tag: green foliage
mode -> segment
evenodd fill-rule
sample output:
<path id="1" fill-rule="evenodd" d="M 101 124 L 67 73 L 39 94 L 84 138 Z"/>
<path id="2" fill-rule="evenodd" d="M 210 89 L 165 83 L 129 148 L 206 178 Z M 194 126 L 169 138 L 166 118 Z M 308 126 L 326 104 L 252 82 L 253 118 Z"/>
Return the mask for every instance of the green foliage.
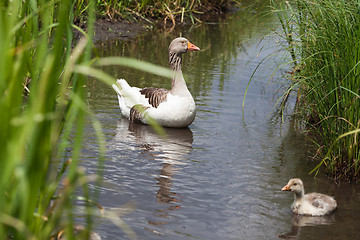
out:
<path id="1" fill-rule="evenodd" d="M 86 65 L 90 58 L 91 40 L 84 38 L 73 48 L 72 24 L 73 8 L 69 1 L 60 1 L 30 0 L 28 1 L 1 1 L 0 6 L 0 116 L 0 151 L 1 157 L 0 180 L 0 239 L 48 239 L 58 231 L 65 228 L 69 230 L 66 237 L 71 238 L 74 219 L 71 213 L 73 206 L 73 193 L 76 188 L 81 187 L 84 193 L 85 204 L 89 198 L 87 183 L 84 171 L 79 168 L 78 161 L 81 151 L 83 127 L 87 110 L 83 103 L 86 95 L 84 86 L 85 76 L 73 73 L 74 65 Z M 88 26 L 91 31 L 95 15 L 88 11 Z M 86 221 L 90 230 L 91 219 L 89 214 Z M 91 3 L 87 9 L 94 9 Z M 85 230 L 84 237 L 90 233 Z M 70 142 L 70 135 L 75 136 Z M 71 145 L 71 153 L 67 151 Z"/>
<path id="2" fill-rule="evenodd" d="M 318 171 L 321 165 L 325 165 L 328 172 L 334 177 L 338 179 L 354 180 L 359 179 L 360 163 L 358 136 L 358 130 L 360 126 L 360 104 L 359 100 L 360 72 L 360 20 L 359 16 L 360 10 L 359 2 L 354 0 L 349 1 L 345 0 L 334 1 L 328 0 L 317 0 L 313 1 L 303 0 L 298 0 L 291 3 L 280 4 L 281 10 L 277 12 L 284 31 L 284 39 L 289 44 L 287 48 L 291 56 L 294 67 L 291 89 L 297 89 L 297 108 L 305 118 L 307 124 L 311 129 L 314 136 L 314 141 L 319 148 L 318 153 L 322 161 L 313 171 Z"/>
<path id="3" fill-rule="evenodd" d="M 100 123 L 93 115 L 86 103 L 86 80 L 88 75 L 94 76 L 109 85 L 115 83 L 115 79 L 95 67 L 115 64 L 132 67 L 163 76 L 172 76 L 169 70 L 129 58 L 109 58 L 90 60 L 92 46 L 91 35 L 85 36 L 76 43 L 73 40 L 73 28 L 79 29 L 74 24 L 74 6 L 80 2 L 35 0 L 27 1 L 4 1 L 0 3 L 0 68 L 0 143 L 1 164 L 0 173 L 0 239 L 50 239 L 65 231 L 66 239 L 88 239 L 93 223 L 94 206 L 98 206 L 94 200 L 95 194 L 90 193 L 88 186 L 90 180 L 79 165 L 85 121 L 89 117 L 99 141 L 99 177 L 105 152 L 105 146 Z M 130 239 L 135 239 L 136 235 L 128 225 L 115 213 L 102 207 L 101 217 L 108 217 L 125 232 Z M 95 1 L 89 1 L 81 14 L 87 14 L 87 32 L 92 33 L 95 17 Z M 85 227 L 74 226 L 75 222 L 74 215 L 75 201 L 80 201 L 85 207 Z M 155 122 L 151 125 L 161 134 L 164 130 Z M 74 228 L 83 229 L 81 235 L 74 236 Z"/>

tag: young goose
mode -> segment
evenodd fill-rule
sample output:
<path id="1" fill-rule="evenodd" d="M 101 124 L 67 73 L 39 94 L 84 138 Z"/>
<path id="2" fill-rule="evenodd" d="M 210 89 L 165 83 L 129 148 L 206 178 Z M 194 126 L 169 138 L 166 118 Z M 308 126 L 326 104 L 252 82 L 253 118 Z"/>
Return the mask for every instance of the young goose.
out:
<path id="1" fill-rule="evenodd" d="M 324 215 L 329 214 L 335 210 L 337 206 L 337 204 L 334 198 L 330 196 L 318 193 L 313 193 L 305 194 L 304 189 L 303 182 L 298 177 L 293 179 L 289 180 L 288 184 L 281 189 L 283 191 L 292 191 L 295 195 L 295 199 L 292 205 L 292 211 L 297 214 L 315 216 L 320 216 Z"/>
<path id="2" fill-rule="evenodd" d="M 118 96 L 119 104 L 122 115 L 134 122 L 148 123 L 148 117 L 155 120 L 161 125 L 165 127 L 183 128 L 188 126 L 194 121 L 196 112 L 194 99 L 188 89 L 182 74 L 182 54 L 191 51 L 196 51 L 200 50 L 198 47 L 191 43 L 186 38 L 180 37 L 173 40 L 169 47 L 169 58 L 170 68 L 174 73 L 172 80 L 172 88 L 169 90 L 162 88 L 155 88 L 151 87 L 142 89 L 136 87 L 132 87 L 123 79 L 117 80 L 116 84 L 112 85 Z"/>

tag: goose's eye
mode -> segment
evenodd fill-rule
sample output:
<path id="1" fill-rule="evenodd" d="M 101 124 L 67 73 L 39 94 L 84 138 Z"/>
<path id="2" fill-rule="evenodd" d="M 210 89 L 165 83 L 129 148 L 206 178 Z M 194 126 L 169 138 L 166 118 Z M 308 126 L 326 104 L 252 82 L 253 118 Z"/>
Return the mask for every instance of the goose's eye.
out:
<path id="1" fill-rule="evenodd" d="M 182 44 L 186 43 L 184 42 L 186 41 L 181 41 Z"/>
<path id="2" fill-rule="evenodd" d="M 296 183 L 292 184 L 295 186 L 298 184 Z"/>

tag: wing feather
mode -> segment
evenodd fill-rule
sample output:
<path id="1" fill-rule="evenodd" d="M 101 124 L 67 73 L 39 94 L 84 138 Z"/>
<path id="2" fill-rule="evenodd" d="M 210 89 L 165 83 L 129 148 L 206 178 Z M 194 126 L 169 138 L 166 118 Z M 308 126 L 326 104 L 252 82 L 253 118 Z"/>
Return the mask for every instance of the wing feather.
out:
<path id="1" fill-rule="evenodd" d="M 167 95 L 170 91 L 166 89 L 162 88 L 158 88 L 148 87 L 150 88 L 145 88 L 141 90 L 140 91 L 141 94 L 145 96 L 148 100 L 149 104 L 156 108 L 163 102 L 167 100 Z"/>

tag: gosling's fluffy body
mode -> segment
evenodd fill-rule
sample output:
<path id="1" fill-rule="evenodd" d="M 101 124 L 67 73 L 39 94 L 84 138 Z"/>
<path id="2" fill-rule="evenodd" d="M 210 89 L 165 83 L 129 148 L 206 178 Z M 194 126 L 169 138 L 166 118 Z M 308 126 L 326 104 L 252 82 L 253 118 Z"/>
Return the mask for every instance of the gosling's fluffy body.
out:
<path id="1" fill-rule="evenodd" d="M 291 207 L 292 211 L 297 214 L 313 216 L 321 216 L 326 215 L 331 213 L 336 210 L 337 205 L 336 200 L 332 197 L 324 194 L 318 193 L 313 193 L 305 194 L 303 183 L 298 177 L 293 179 L 289 180 L 288 184 L 282 188 L 282 191 L 289 191 L 294 192 L 295 196 L 294 202 Z"/>

